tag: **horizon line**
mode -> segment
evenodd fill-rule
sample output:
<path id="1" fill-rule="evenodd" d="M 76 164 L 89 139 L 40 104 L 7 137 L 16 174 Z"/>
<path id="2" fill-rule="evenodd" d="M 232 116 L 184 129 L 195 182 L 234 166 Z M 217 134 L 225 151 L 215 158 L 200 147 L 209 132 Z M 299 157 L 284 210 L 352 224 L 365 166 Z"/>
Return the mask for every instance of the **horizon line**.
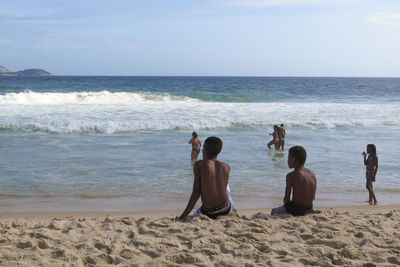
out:
<path id="1" fill-rule="evenodd" d="M 258 75 L 96 75 L 98 74 L 92 75 L 69 75 L 71 74 L 65 75 L 58 75 L 52 74 L 48 76 L 21 76 L 24 77 L 199 77 L 197 78 L 206 77 L 212 77 L 219 78 L 217 77 L 242 78 L 400 78 L 400 76 L 306 76 L 292 75 L 264 75 L 266 76 Z M 4 75 L 3 77 L 14 77 L 12 76 L 8 76 Z"/>

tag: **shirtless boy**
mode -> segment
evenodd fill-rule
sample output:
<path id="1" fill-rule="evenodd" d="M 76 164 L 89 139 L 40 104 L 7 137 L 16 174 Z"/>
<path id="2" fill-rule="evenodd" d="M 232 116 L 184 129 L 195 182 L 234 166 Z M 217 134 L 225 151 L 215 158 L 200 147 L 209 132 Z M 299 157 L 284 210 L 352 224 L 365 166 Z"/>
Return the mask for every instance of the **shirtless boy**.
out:
<path id="1" fill-rule="evenodd" d="M 271 214 L 286 214 L 288 213 L 297 216 L 304 215 L 313 211 L 313 201 L 315 200 L 317 181 L 314 173 L 310 170 L 304 167 L 304 164 L 306 160 L 306 150 L 300 146 L 294 146 L 289 149 L 289 151 L 287 163 L 289 168 L 294 168 L 294 170 L 286 175 L 286 186 L 284 200 L 283 198 L 284 205 L 280 207 L 272 209 Z M 292 200 L 289 199 L 293 190 Z"/>
<path id="2" fill-rule="evenodd" d="M 201 144 L 201 142 L 199 138 L 198 139 L 198 134 L 195 132 L 192 133 L 192 138 L 189 142 L 192 146 L 191 157 L 192 165 L 196 161 L 200 152 Z"/>
<path id="3" fill-rule="evenodd" d="M 203 159 L 196 162 L 193 169 L 194 173 L 194 180 L 192 193 L 189 200 L 186 208 L 179 218 L 178 216 L 176 220 L 184 221 L 192 210 L 200 196 L 202 203 L 201 209 L 201 213 L 213 219 L 221 215 L 228 215 L 231 211 L 231 203 L 228 197 L 227 187 L 229 178 L 230 166 L 226 163 L 217 160 L 217 157 L 222 148 L 222 141 L 217 137 L 209 137 L 204 141 L 203 152 Z"/>

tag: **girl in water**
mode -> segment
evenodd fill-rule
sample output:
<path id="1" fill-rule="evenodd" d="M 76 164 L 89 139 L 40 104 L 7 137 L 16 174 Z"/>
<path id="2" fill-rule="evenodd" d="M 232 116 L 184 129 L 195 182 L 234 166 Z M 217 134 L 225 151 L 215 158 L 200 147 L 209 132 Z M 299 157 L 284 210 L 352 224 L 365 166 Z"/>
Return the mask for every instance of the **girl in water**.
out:
<path id="1" fill-rule="evenodd" d="M 278 125 L 274 125 L 273 130 L 274 128 L 274 132 L 269 134 L 273 136 L 273 138 L 267 145 L 269 150 L 270 148 L 271 150 L 271 145 L 274 145 L 276 150 L 279 150 L 279 129 Z"/>
<path id="2" fill-rule="evenodd" d="M 192 145 L 191 158 L 192 165 L 196 162 L 199 154 L 200 153 L 201 143 L 200 139 L 198 138 L 198 134 L 195 132 L 192 133 L 192 139 L 188 143 Z"/>
<path id="3" fill-rule="evenodd" d="M 377 200 L 375 196 L 375 194 L 373 190 L 373 184 L 376 180 L 376 176 L 378 168 L 378 158 L 376 154 L 376 148 L 374 144 L 368 144 L 367 147 L 367 153 L 363 152 L 362 153 L 362 154 L 364 158 L 364 164 L 366 167 L 366 188 L 369 192 L 369 204 L 372 205 L 372 200 L 374 205 L 377 205 Z M 367 156 L 368 153 L 368 158 Z"/>

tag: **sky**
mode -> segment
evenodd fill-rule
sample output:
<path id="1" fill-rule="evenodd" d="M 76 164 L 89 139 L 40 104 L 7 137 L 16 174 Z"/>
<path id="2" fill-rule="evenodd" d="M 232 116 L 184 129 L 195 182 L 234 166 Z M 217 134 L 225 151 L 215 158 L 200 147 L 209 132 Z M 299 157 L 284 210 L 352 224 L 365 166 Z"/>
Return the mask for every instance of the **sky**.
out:
<path id="1" fill-rule="evenodd" d="M 0 65 L 14 71 L 30 68 L 42 68 L 56 75 L 108 75 L 215 76 L 313 76 L 346 77 L 400 77 L 400 0 L 394 0 L 174 0 L 0 0 Z"/>

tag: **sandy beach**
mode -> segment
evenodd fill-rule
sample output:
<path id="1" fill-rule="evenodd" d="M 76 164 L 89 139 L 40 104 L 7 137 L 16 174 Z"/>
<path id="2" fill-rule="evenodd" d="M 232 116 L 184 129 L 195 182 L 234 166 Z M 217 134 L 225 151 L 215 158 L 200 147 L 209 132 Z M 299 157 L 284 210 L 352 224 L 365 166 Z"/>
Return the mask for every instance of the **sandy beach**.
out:
<path id="1" fill-rule="evenodd" d="M 322 266 L 400 266 L 400 206 L 371 206 L 356 207 L 342 207 L 316 208 L 316 213 L 301 217 L 294 217 L 290 215 L 270 216 L 270 209 L 240 210 L 235 214 L 212 220 L 204 216 L 193 217 L 186 222 L 174 222 L 170 219 L 182 212 L 175 210 L 138 212 L 117 212 L 35 213 L 2 213 L 0 217 L 0 266 L 103 266 L 107 265 L 128 266 L 176 266 L 180 265 L 205 266 L 299 266 L 307 265 Z"/>

